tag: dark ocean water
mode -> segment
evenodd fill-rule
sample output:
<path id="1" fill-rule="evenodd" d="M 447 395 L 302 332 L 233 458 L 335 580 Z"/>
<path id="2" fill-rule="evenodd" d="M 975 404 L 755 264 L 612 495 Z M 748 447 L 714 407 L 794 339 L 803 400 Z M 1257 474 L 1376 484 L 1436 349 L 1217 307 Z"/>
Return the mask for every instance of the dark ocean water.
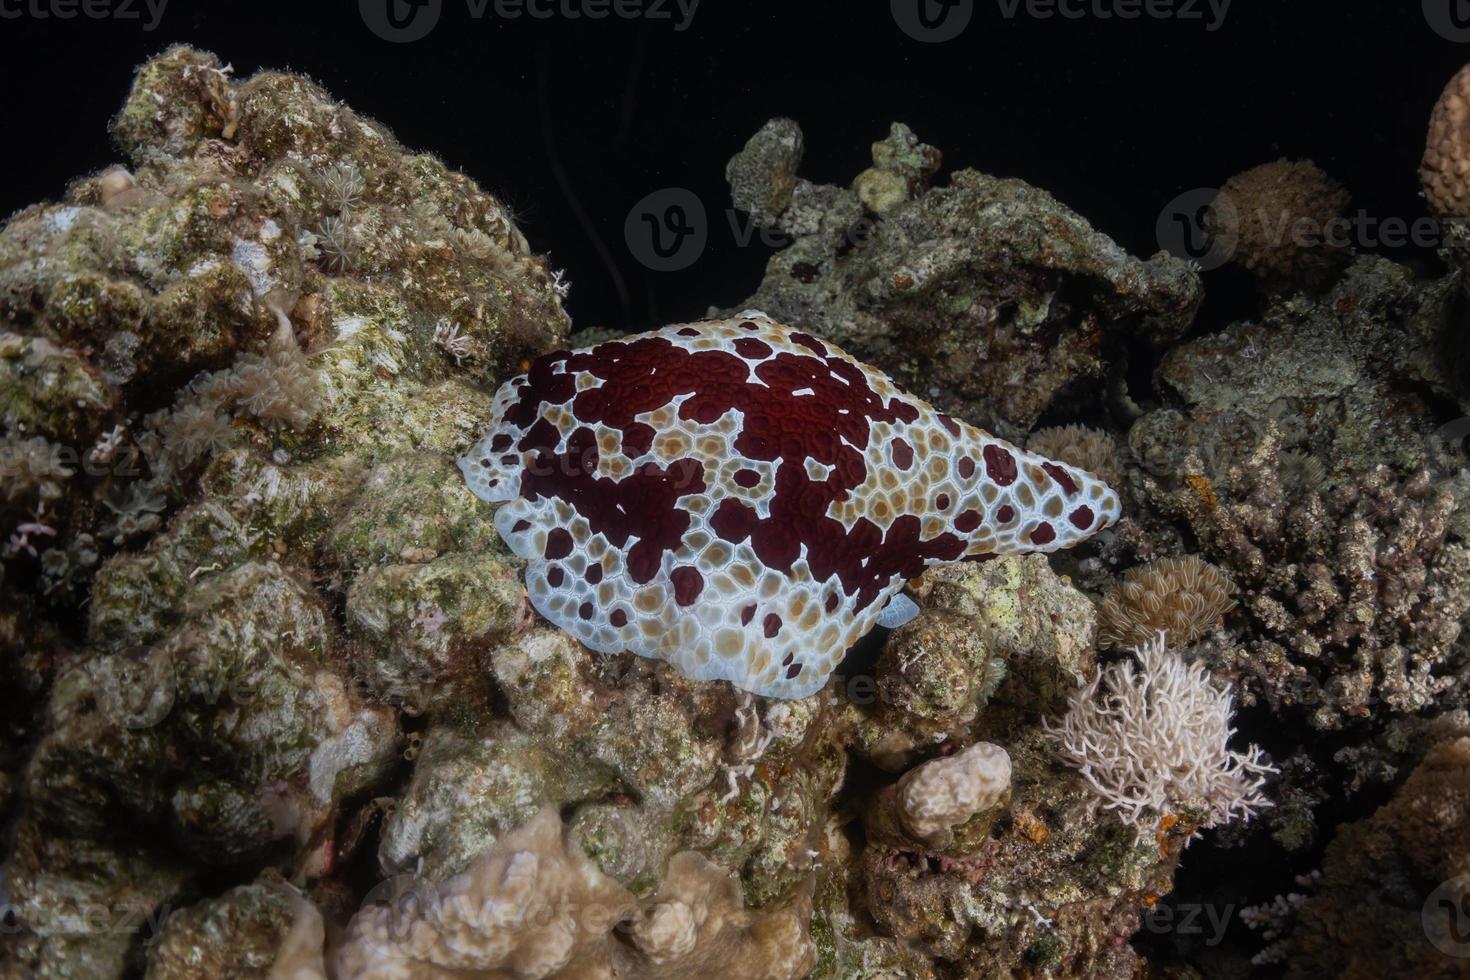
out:
<path id="1" fill-rule="evenodd" d="M 0 188 L 0 211 L 60 195 L 66 179 L 115 160 L 104 131 L 136 64 L 174 42 L 211 48 L 243 76 L 267 66 L 304 71 L 360 111 L 389 125 L 407 145 L 433 151 L 516 205 L 531 244 L 565 269 L 573 285 L 568 305 L 577 325 L 642 328 L 738 302 L 753 291 L 770 250 L 731 227 L 723 164 L 767 118 L 793 116 L 806 129 L 806 178 L 845 184 L 868 164 L 868 148 L 897 119 L 945 153 L 946 169 L 966 167 L 1025 179 L 1050 191 L 1136 254 L 1156 251 L 1159 212 L 1181 191 L 1217 185 L 1242 169 L 1283 156 L 1312 158 L 1348 187 L 1371 220 L 1422 215 L 1416 171 L 1429 109 L 1445 81 L 1470 55 L 1453 18 L 1456 0 L 1385 3 L 1255 0 L 1064 0 L 926 0 L 927 23 L 886 2 L 839 3 L 642 0 L 387 0 L 281 3 L 247 0 L 92 0 L 95 17 L 53 0 L 5 0 L 0 9 L 0 73 L 13 174 Z M 673 187 L 690 189 L 706 208 L 709 238 L 697 261 L 676 272 L 650 272 L 630 251 L 622 234 L 630 208 L 651 192 Z M 1389 249 L 1401 258 L 1432 259 L 1429 250 Z M 1220 273 L 1212 295 L 1228 299 L 1229 273 Z M 420 39 L 392 44 L 381 37 L 395 31 Z"/>

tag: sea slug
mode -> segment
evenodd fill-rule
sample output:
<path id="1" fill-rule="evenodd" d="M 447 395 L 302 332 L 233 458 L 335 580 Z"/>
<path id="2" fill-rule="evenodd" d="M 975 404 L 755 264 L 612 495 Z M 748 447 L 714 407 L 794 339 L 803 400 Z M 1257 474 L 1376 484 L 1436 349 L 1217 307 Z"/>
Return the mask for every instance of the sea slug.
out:
<path id="1" fill-rule="evenodd" d="M 497 392 L 490 429 L 459 464 L 474 494 L 489 502 L 504 502 L 494 521 L 511 550 L 527 561 L 526 586 L 534 608 L 592 649 L 664 659 L 692 679 L 724 679 L 761 696 L 796 698 L 816 692 L 849 647 L 878 623 L 896 625 L 915 610 L 900 590 L 930 564 L 1067 548 L 1116 521 L 1119 498 L 1104 482 L 1079 469 L 1036 456 L 941 413 L 831 344 L 749 310 L 735 319 L 682 324 L 581 350 L 546 354 Z"/>

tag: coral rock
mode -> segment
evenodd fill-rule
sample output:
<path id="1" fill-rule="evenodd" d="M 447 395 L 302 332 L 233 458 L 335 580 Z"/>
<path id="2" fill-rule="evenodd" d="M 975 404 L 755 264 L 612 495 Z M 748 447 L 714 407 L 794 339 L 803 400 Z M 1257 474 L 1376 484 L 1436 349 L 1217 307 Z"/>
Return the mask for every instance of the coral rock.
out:
<path id="1" fill-rule="evenodd" d="M 1004 748 L 982 741 L 953 756 L 932 760 L 907 773 L 899 783 L 898 794 L 901 820 L 906 830 L 917 839 L 932 844 L 942 843 L 952 835 L 952 828 L 969 821 L 978 814 L 996 806 L 1009 793 L 1011 777 L 1011 761 Z"/>
<path id="2" fill-rule="evenodd" d="M 1465 66 L 1449 81 L 1432 111 L 1420 175 L 1426 197 L 1431 207 L 1440 215 L 1470 219 L 1470 184 L 1466 181 L 1470 170 L 1470 66 Z"/>

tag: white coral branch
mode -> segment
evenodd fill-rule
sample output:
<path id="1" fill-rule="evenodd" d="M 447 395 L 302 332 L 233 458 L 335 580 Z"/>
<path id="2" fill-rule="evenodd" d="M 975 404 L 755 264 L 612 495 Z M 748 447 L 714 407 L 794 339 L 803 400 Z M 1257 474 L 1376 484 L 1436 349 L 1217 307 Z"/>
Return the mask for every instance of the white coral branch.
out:
<path id="1" fill-rule="evenodd" d="M 1071 698 L 1068 712 L 1060 721 L 1044 721 L 1044 729 L 1057 743 L 1062 757 L 1079 771 L 1093 798 L 1093 807 L 1111 810 L 1143 836 L 1158 816 L 1177 806 L 1202 805 L 1208 809 L 1205 828 L 1247 818 L 1271 804 L 1262 791 L 1268 774 L 1279 771 L 1264 762 L 1262 749 L 1252 745 L 1245 753 L 1230 750 L 1232 704 L 1230 687 L 1218 688 L 1200 664 L 1188 664 L 1167 649 L 1162 633 L 1134 650 L 1137 665 L 1127 660 L 1107 667 Z"/>

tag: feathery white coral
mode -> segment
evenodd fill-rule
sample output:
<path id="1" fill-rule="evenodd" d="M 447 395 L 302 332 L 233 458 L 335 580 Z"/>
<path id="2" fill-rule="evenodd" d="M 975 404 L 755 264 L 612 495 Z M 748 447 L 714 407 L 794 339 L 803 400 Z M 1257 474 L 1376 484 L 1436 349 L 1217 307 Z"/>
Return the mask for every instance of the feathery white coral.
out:
<path id="1" fill-rule="evenodd" d="M 1266 774 L 1278 771 L 1262 761 L 1262 750 L 1254 745 L 1244 754 L 1230 748 L 1232 699 L 1229 687 L 1218 688 L 1200 664 L 1188 664 L 1167 649 L 1163 633 L 1134 649 L 1137 665 L 1127 660 L 1103 668 L 1091 684 L 1073 693 L 1067 714 L 1058 721 L 1046 720 L 1043 727 L 1058 744 L 1062 758 L 1079 771 L 1093 797 L 1093 807 L 1114 811 L 1141 835 L 1152 829 L 1144 815 L 1162 815 L 1172 807 L 1204 806 L 1208 811 L 1205 828 L 1252 816 L 1259 809 L 1272 805 L 1262 792 Z"/>

